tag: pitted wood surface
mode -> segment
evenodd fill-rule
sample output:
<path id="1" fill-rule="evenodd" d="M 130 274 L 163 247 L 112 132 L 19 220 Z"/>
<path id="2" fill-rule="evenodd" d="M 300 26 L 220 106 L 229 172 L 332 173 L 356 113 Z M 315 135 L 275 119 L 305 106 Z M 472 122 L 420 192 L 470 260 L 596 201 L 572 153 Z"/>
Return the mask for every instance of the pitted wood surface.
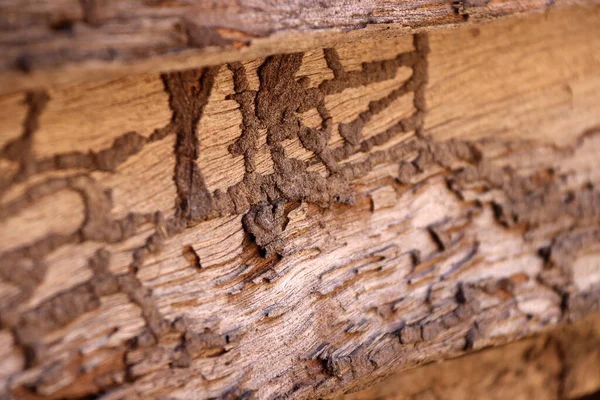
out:
<path id="1" fill-rule="evenodd" d="M 600 296 L 600 200 L 597 158 L 600 151 L 600 76 L 598 10 L 575 10 L 444 33 L 404 36 L 159 75 L 149 74 L 2 96 L 1 143 L 0 339 L 3 343 L 2 390 L 14 398 L 246 398 L 315 398 L 357 388 L 392 372 L 512 340 L 576 318 L 598 307 Z"/>
<path id="2" fill-rule="evenodd" d="M 504 399 L 527 400 L 532 398 L 550 400 L 596 400 L 600 394 L 600 321 L 597 314 L 582 320 L 571 326 L 562 327 L 541 335 L 503 346 L 479 352 L 441 363 L 432 363 L 425 366 L 393 375 L 365 390 L 339 397 L 345 400 L 470 400 L 481 399 L 500 400 Z"/>

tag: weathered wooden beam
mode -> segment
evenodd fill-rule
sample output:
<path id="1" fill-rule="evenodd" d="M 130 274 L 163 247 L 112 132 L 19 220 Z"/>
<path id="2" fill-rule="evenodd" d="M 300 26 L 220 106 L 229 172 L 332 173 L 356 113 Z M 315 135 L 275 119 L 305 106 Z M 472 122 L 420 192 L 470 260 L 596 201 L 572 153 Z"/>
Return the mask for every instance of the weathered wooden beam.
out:
<path id="1" fill-rule="evenodd" d="M 579 4 L 598 5 L 599 0 L 455 0 L 355 0 L 351 1 L 321 0 L 271 1 L 239 0 L 201 0 L 181 1 L 143 0 L 63 0 L 42 2 L 35 0 L 1 0 L 0 5 L 0 78 L 3 82 L 0 93 L 8 93 L 24 89 L 120 76 L 125 74 L 187 69 L 260 57 L 272 54 L 305 51 L 320 47 L 332 47 L 348 41 L 413 33 L 477 23 L 505 16 L 559 10 L 564 6 Z"/>
<path id="2" fill-rule="evenodd" d="M 598 7 L 573 9 L 462 29 L 372 40 L 174 72 L 152 73 L 28 90 L 0 96 L 0 391 L 6 398 L 31 399 L 86 398 L 319 398 L 355 389 L 391 373 L 511 341 L 578 318 L 598 308 L 600 300 L 600 178 L 597 161 L 600 150 L 600 31 Z"/>
<path id="3" fill-rule="evenodd" d="M 597 399 L 600 391 L 600 321 L 597 314 L 579 321 L 575 324 L 558 328 L 544 334 L 499 347 L 478 352 L 453 360 L 440 363 L 433 363 L 408 371 L 396 374 L 365 390 L 339 397 L 345 400 L 369 400 L 374 399 L 397 400 L 430 400 L 443 399 L 448 400 L 479 399 L 501 400 L 508 398 L 518 400 L 538 399 L 555 400 L 590 400 Z"/>

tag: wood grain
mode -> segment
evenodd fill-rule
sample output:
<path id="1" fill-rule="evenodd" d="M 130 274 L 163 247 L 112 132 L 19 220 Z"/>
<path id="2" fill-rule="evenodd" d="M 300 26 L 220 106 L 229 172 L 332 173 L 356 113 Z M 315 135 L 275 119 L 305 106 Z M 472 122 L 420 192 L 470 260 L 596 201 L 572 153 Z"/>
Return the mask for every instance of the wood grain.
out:
<path id="1" fill-rule="evenodd" d="M 0 340 L 2 344 L 0 393 L 7 398 L 46 399 L 98 397 L 104 399 L 167 398 L 319 398 L 357 389 L 391 373 L 514 340 L 584 316 L 600 306 L 600 199 L 597 160 L 600 149 L 600 58 L 600 9 L 574 8 L 567 11 L 442 32 L 347 43 L 333 47 L 182 71 L 135 75 L 92 83 L 79 83 L 1 96 L 0 159 Z"/>
<path id="2" fill-rule="evenodd" d="M 500 347 L 479 352 L 441 363 L 433 363 L 394 375 L 368 389 L 338 398 L 346 400 L 366 400 L 375 399 L 386 400 L 487 399 L 564 399 L 590 400 L 597 397 L 600 386 L 598 379 L 600 374 L 599 331 L 598 317 L 595 315 L 582 320 L 571 326 L 562 327 L 538 336 Z"/>
<path id="3" fill-rule="evenodd" d="M 593 7 L 599 5 L 598 0 L 455 0 L 415 0 L 411 1 L 385 0 L 338 1 L 332 0 L 259 1 L 255 0 L 202 0 L 174 1 L 152 0 L 1 0 L 0 5 L 0 74 L 4 82 L 0 89 L 1 93 L 123 76 L 131 73 L 160 72 L 185 69 L 251 59 L 278 53 L 313 50 L 318 47 L 333 47 L 345 42 L 385 36 L 395 36 L 479 23 L 501 17 L 536 12 L 557 12 L 564 7 L 578 4 Z"/>

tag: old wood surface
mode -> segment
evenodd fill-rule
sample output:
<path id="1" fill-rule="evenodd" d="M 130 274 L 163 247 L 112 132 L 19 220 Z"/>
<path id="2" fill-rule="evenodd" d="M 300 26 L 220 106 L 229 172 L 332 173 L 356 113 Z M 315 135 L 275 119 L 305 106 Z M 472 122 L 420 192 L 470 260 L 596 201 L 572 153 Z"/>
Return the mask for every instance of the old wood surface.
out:
<path id="1" fill-rule="evenodd" d="M 534 12 L 560 12 L 562 7 L 577 4 L 597 6 L 600 0 L 298 0 L 54 0 L 0 0 L 0 93 L 9 93 L 42 85 L 51 86 L 77 81 L 84 82 L 101 77 L 110 78 L 126 74 L 148 72 L 160 73 L 169 70 L 192 68 L 266 56 L 272 54 L 311 50 L 318 47 L 332 47 L 348 41 L 413 33 L 477 23 L 510 15 L 519 15 Z"/>
<path id="2" fill-rule="evenodd" d="M 579 317 L 598 307 L 600 296 L 600 205 L 598 157 L 600 152 L 600 9 L 574 8 L 566 11 L 444 32 L 381 39 L 172 73 L 137 75 L 8 94 L 0 97 L 0 352 L 0 390 L 6 398 L 33 399 L 86 398 L 314 398 L 357 389 L 389 373 L 510 341 Z"/>
<path id="3" fill-rule="evenodd" d="M 600 396 L 600 320 L 597 314 L 579 321 L 572 326 L 561 327 L 545 334 L 519 341 L 511 344 L 470 354 L 460 358 L 440 363 L 433 363 L 414 369 L 393 375 L 365 390 L 339 397 L 339 400 L 474 400 L 482 399 L 497 400 L 511 399 L 516 400 L 544 399 L 549 400 L 595 400 Z"/>

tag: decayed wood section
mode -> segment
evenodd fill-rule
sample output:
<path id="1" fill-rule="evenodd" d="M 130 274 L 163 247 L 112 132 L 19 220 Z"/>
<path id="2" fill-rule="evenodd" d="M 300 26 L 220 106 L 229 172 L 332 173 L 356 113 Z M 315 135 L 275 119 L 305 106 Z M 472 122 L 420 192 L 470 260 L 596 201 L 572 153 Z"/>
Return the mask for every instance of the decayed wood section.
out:
<path id="1" fill-rule="evenodd" d="M 510 15 L 522 15 L 534 12 L 560 12 L 562 7 L 578 4 L 591 6 L 600 4 L 600 0 L 356 0 L 349 1 L 329 0 L 305 0 L 283 1 L 242 0 L 0 0 L 0 78 L 3 82 L 0 93 L 10 93 L 35 87 L 86 81 L 103 77 L 107 79 L 124 74 L 151 72 L 157 73 L 218 64 L 281 53 L 307 51 L 319 47 L 332 47 L 348 41 L 421 32 L 482 22 Z"/>
<path id="2" fill-rule="evenodd" d="M 600 9 L 576 9 L 448 32 L 390 38 L 178 72 L 138 75 L 0 96 L 0 195 L 0 293 L 1 389 L 5 396 L 23 399 L 88 398 L 316 398 L 354 390 L 392 372 L 509 341 L 579 317 L 598 307 L 600 299 L 600 204 L 598 158 L 600 151 Z"/>
<path id="3" fill-rule="evenodd" d="M 526 339 L 500 347 L 481 351 L 460 358 L 439 363 L 433 363 L 414 369 L 393 375 L 365 390 L 339 397 L 340 400 L 370 400 L 374 399 L 397 400 L 436 400 L 440 399 L 455 400 L 485 399 L 496 400 L 512 399 L 519 400 L 537 399 L 560 400 L 564 399 L 585 400 L 597 399 L 600 391 L 600 320 L 598 314 L 579 321 L 572 326 L 561 327 L 546 334 Z"/>

